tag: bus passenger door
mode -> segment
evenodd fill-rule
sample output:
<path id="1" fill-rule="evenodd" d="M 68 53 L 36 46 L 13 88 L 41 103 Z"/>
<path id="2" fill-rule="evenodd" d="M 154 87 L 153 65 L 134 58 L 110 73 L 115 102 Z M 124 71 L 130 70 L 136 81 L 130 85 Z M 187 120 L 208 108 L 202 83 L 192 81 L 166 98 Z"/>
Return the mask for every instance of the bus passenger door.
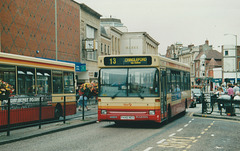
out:
<path id="1" fill-rule="evenodd" d="M 167 89 L 166 85 L 167 87 L 166 83 L 167 85 L 166 70 L 161 69 L 160 84 L 161 82 L 161 116 L 162 114 L 161 118 L 162 120 L 166 119 L 165 114 L 167 110 Z"/>

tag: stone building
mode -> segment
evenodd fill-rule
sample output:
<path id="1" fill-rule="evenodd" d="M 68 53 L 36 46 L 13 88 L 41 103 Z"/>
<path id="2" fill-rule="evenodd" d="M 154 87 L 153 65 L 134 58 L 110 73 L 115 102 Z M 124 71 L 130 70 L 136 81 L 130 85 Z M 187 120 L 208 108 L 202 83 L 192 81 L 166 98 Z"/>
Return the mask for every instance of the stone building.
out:
<path id="1" fill-rule="evenodd" d="M 101 18 L 101 26 L 105 28 L 106 33 L 111 39 L 111 46 L 108 55 L 132 54 L 153 54 L 157 55 L 158 53 L 158 47 L 159 43 L 151 37 L 148 33 L 144 32 L 128 32 L 128 29 L 122 24 L 120 19 L 113 18 L 109 17 L 111 18 Z M 105 50 L 105 44 L 102 44 L 102 46 Z"/>
<path id="2" fill-rule="evenodd" d="M 124 32 L 123 36 L 122 37 L 121 49 L 120 54 L 151 54 L 158 55 L 158 45 L 161 43 L 159 43 L 151 37 L 148 33 L 144 32 Z"/>
<path id="3" fill-rule="evenodd" d="M 167 47 L 166 56 L 167 58 L 171 58 L 171 59 L 179 61 L 179 57 L 180 51 L 183 47 L 183 44 L 180 42 L 175 42 L 177 43 L 173 44 L 172 45 Z"/>
<path id="4" fill-rule="evenodd" d="M 79 4 L 80 8 L 80 38 L 81 44 L 80 48 L 81 56 L 81 62 L 86 63 L 86 72 L 82 72 L 78 73 L 78 78 L 79 83 L 97 81 L 98 75 L 97 59 L 100 54 L 101 38 L 100 33 L 101 35 L 100 20 L 101 15 L 86 5 L 84 4 Z"/>

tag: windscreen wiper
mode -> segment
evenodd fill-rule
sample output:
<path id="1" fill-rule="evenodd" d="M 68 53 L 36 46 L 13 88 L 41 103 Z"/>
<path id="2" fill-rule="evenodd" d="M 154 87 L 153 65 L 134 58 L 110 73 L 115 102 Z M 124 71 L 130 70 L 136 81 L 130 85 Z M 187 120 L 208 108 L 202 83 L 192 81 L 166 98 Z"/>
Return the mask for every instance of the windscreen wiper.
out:
<path id="1" fill-rule="evenodd" d="M 142 99 L 144 99 L 144 97 L 138 92 L 137 91 L 138 96 Z"/>
<path id="2" fill-rule="evenodd" d="M 117 96 L 119 92 L 118 92 L 114 94 L 111 98 L 113 99 Z"/>

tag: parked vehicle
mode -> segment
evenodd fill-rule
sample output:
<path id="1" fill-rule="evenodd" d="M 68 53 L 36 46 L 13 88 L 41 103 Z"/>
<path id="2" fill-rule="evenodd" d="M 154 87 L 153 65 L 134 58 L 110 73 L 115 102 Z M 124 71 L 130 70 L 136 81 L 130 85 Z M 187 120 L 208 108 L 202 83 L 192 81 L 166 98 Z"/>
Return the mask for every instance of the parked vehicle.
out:
<path id="1" fill-rule="evenodd" d="M 196 103 L 202 103 L 201 96 L 202 98 L 202 93 L 201 89 L 200 89 L 194 88 L 196 89 L 191 89 L 191 92 L 193 93 L 191 93 L 193 97 L 194 99 L 195 97 Z"/>
<path id="2" fill-rule="evenodd" d="M 193 97 L 193 94 L 191 97 L 191 101 L 190 108 L 192 108 L 196 107 L 196 103 L 197 105 L 196 100 L 196 99 L 197 98 Z"/>

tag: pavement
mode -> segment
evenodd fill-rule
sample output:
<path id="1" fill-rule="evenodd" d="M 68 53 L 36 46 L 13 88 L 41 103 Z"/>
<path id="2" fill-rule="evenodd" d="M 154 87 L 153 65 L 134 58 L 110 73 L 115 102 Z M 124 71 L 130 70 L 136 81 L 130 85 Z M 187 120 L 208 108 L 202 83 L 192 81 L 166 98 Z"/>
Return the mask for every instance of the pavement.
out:
<path id="1" fill-rule="evenodd" d="M 88 106 L 91 108 L 91 113 L 90 111 L 86 111 L 86 115 L 84 119 L 85 120 L 82 120 L 81 113 L 77 111 L 78 118 L 75 118 L 71 120 L 67 120 L 65 124 L 62 122 L 48 124 L 42 125 L 41 129 L 40 130 L 38 126 L 24 128 L 10 131 L 10 136 L 7 136 L 7 132 L 0 132 L 0 145 L 6 144 L 22 140 L 24 140 L 39 136 L 41 136 L 61 131 L 79 127 L 98 122 L 97 121 L 97 105 L 95 104 L 96 105 L 92 105 Z M 228 116 L 224 112 L 221 116 L 218 111 L 213 111 L 212 114 L 204 114 L 200 113 L 202 112 L 201 104 L 197 104 L 197 108 L 191 108 L 187 109 L 188 115 L 199 117 L 208 118 L 214 118 L 231 120 L 235 120 L 240 121 L 240 110 L 238 113 L 237 111 L 237 116 Z"/>

